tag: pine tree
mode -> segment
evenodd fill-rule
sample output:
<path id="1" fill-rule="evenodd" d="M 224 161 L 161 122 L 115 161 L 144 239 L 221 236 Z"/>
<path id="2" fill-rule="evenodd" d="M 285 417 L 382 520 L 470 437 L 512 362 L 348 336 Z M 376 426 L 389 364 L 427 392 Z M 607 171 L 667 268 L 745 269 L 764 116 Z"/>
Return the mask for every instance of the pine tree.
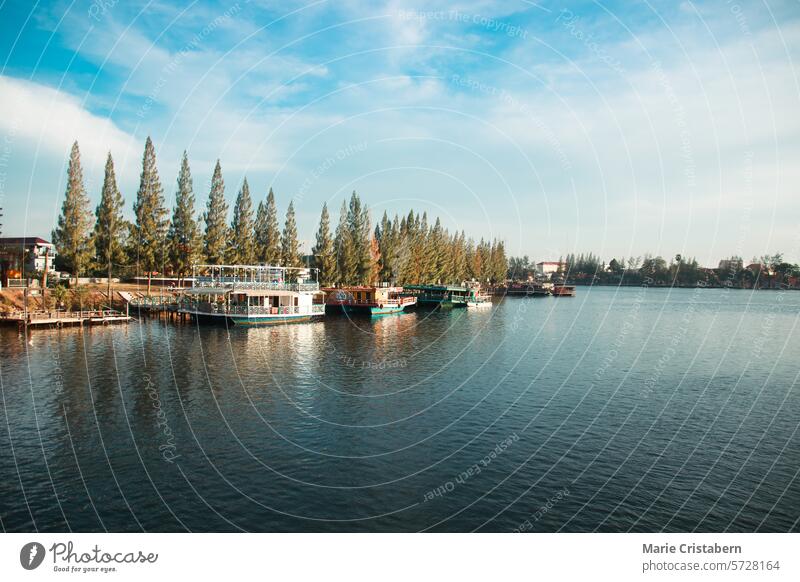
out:
<path id="1" fill-rule="evenodd" d="M 142 267 L 146 270 L 148 278 L 148 295 L 150 294 L 152 273 L 163 263 L 164 257 L 165 238 L 167 227 L 167 212 L 164 206 L 163 191 L 158 174 L 156 164 L 155 150 L 149 135 L 145 145 L 140 183 L 134 210 L 136 220 L 134 228 L 134 246 L 136 250 L 137 268 Z"/>
<path id="2" fill-rule="evenodd" d="M 405 219 L 405 226 L 401 227 L 402 235 L 402 245 L 400 262 L 402 271 L 402 279 L 404 283 L 420 284 L 422 275 L 420 271 L 419 253 L 419 216 L 414 214 L 413 208 Z"/>
<path id="3" fill-rule="evenodd" d="M 377 239 L 374 236 L 370 238 L 370 246 L 369 250 L 370 254 L 370 270 L 367 283 L 373 285 L 377 285 L 380 281 L 380 276 L 381 270 L 380 263 L 381 255 Z"/>
<path id="4" fill-rule="evenodd" d="M 267 212 L 265 203 L 261 200 L 258 205 L 254 226 L 255 256 L 257 261 L 260 263 L 266 263 L 266 242 L 267 220 Z"/>
<path id="5" fill-rule="evenodd" d="M 396 278 L 393 272 L 393 257 L 395 250 L 395 233 L 393 232 L 392 223 L 389 219 L 387 213 L 384 211 L 380 224 L 376 226 L 375 237 L 377 240 L 381 257 L 380 266 L 380 279 L 383 281 L 392 281 Z"/>
<path id="6" fill-rule="evenodd" d="M 368 208 L 364 205 L 362 208 L 359 224 L 359 280 L 364 284 L 370 284 L 376 281 L 376 277 L 372 277 L 376 266 L 375 261 L 379 260 L 380 254 L 373 255 L 372 244 L 372 233 Z"/>
<path id="7" fill-rule="evenodd" d="M 484 284 L 490 273 L 490 249 L 488 244 L 482 237 L 480 241 L 477 245 L 475 255 L 477 259 L 474 274 L 475 279 Z"/>
<path id="8" fill-rule="evenodd" d="M 88 265 L 92 257 L 91 222 L 91 213 L 89 209 L 89 200 L 85 190 L 77 140 L 72 146 L 68 168 L 66 192 L 61 214 L 58 219 L 57 226 L 51 234 L 60 259 L 68 270 L 72 272 L 75 277 L 76 282 Z"/>
<path id="9" fill-rule="evenodd" d="M 470 238 L 466 244 L 466 269 L 467 279 L 471 279 L 480 280 L 482 268 L 480 261 L 480 256 L 475 247 L 474 241 Z"/>
<path id="10" fill-rule="evenodd" d="M 460 283 L 466 281 L 469 277 L 467 265 L 467 244 L 466 235 L 462 229 L 462 232 L 455 235 L 453 239 L 452 262 L 451 282 L 455 283 Z"/>
<path id="11" fill-rule="evenodd" d="M 503 241 L 497 241 L 494 247 L 493 252 L 494 275 L 492 282 L 496 284 L 504 283 L 508 272 L 508 260 L 505 251 L 505 247 Z"/>
<path id="12" fill-rule="evenodd" d="M 362 204 L 355 190 L 351 196 L 347 214 L 347 226 L 349 233 L 349 239 L 352 245 L 352 271 L 353 279 L 348 281 L 357 284 L 368 284 L 372 268 L 370 252 L 370 239 L 371 231 L 368 210 Z"/>
<path id="13" fill-rule="evenodd" d="M 224 184 L 219 159 L 214 169 L 206 212 L 204 216 L 205 225 L 204 248 L 207 261 L 212 265 L 219 265 L 224 263 L 228 241 L 228 234 L 227 220 L 228 206 L 224 197 Z"/>
<path id="14" fill-rule="evenodd" d="M 255 261 L 255 251 L 254 228 L 252 205 L 247 179 L 245 178 L 235 204 L 233 220 L 231 227 L 232 233 L 232 243 L 230 255 L 230 263 L 249 265 Z"/>
<path id="15" fill-rule="evenodd" d="M 319 271 L 319 281 L 322 286 L 331 286 L 338 280 L 337 271 L 336 253 L 330 230 L 330 216 L 327 208 L 327 204 L 324 204 L 322 209 L 319 226 L 316 236 L 316 243 L 312 251 L 313 253 L 316 267 Z"/>
<path id="16" fill-rule="evenodd" d="M 278 265 L 281 260 L 280 230 L 279 230 L 277 209 L 273 190 L 270 188 L 267 198 L 266 206 L 263 202 L 259 203 L 255 227 L 256 233 L 256 241 L 257 259 L 261 262 L 271 265 Z"/>
<path id="17" fill-rule="evenodd" d="M 283 267 L 297 267 L 302 265 L 301 258 L 299 252 L 299 244 L 297 236 L 297 232 L 294 207 L 292 202 L 290 202 L 286 215 L 284 227 L 281 239 L 281 259 Z"/>
<path id="18" fill-rule="evenodd" d="M 423 211 L 423 215 L 415 232 L 412 245 L 415 262 L 415 270 L 418 282 L 423 283 L 433 283 L 432 276 L 432 270 L 433 256 L 430 233 L 428 223 L 427 213 Z"/>
<path id="19" fill-rule="evenodd" d="M 174 273 L 182 278 L 188 273 L 192 266 L 201 260 L 202 250 L 202 239 L 198 223 L 195 217 L 195 198 L 193 192 L 193 182 L 188 161 L 188 154 L 184 151 L 177 181 L 178 189 L 171 223 L 167 237 L 170 265 Z"/>
<path id="20" fill-rule="evenodd" d="M 404 284 L 406 281 L 406 276 L 409 250 L 408 246 L 407 227 L 405 217 L 401 220 L 396 214 L 393 220 L 391 229 L 392 233 L 391 245 L 388 258 L 384 256 L 384 260 L 388 262 L 391 272 L 391 279 L 398 284 Z"/>
<path id="21" fill-rule="evenodd" d="M 96 221 L 94 231 L 94 240 L 97 264 L 105 269 L 107 277 L 107 296 L 110 303 L 111 300 L 111 281 L 113 269 L 113 264 L 123 262 L 125 256 L 123 244 L 127 226 L 122 213 L 124 201 L 117 187 L 113 160 L 110 151 L 107 158 L 100 202 L 96 209 Z"/>
<path id="22" fill-rule="evenodd" d="M 447 252 L 447 248 L 445 234 L 439 218 L 437 216 L 434 226 L 431 231 L 428 242 L 429 262 L 429 280 L 433 283 L 439 283 L 446 282 L 449 258 Z"/>
<path id="23" fill-rule="evenodd" d="M 353 244 L 348 223 L 348 208 L 346 202 L 343 201 L 340 211 L 339 221 L 335 235 L 335 243 L 339 278 L 339 282 L 346 284 L 354 284 L 357 272 Z"/>

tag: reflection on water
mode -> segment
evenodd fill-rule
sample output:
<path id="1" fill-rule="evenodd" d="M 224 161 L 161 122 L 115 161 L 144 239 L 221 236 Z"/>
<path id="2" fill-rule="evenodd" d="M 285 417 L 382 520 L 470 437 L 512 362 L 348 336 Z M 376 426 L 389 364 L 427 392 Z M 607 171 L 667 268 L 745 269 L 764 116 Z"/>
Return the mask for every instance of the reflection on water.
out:
<path id="1" fill-rule="evenodd" d="M 126 327 L 44 330 L 25 336 L 14 329 L 0 329 L 3 428 L 0 432 L 0 518 L 7 531 L 357 530 L 636 531 L 798 530 L 800 491 L 798 480 L 798 376 L 800 295 L 744 291 L 582 288 L 576 298 L 508 299 L 487 310 L 420 311 L 371 319 L 328 316 L 320 322 L 269 327 L 230 328 L 150 320 Z"/>

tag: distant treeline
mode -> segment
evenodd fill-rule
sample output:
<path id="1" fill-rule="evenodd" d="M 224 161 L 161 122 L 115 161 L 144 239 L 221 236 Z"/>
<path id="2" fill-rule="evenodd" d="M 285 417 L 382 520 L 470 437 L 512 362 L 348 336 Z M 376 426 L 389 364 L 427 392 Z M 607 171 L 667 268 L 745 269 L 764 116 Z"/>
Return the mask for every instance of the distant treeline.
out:
<path id="1" fill-rule="evenodd" d="M 389 218 L 386 212 L 373 231 L 369 211 L 355 192 L 342 206 L 337 227 L 332 233 L 328 206 L 324 204 L 311 257 L 301 257 L 293 202 L 288 205 L 282 231 L 279 226 L 277 207 L 272 189 L 255 210 L 246 177 L 234 203 L 232 222 L 228 224 L 228 205 L 224 196 L 224 183 L 219 160 L 214 170 L 205 213 L 196 216 L 192 177 L 186 152 L 183 156 L 177 180 L 177 191 L 171 218 L 165 204 L 153 143 L 148 136 L 145 146 L 139 187 L 133 207 L 135 221 L 127 221 L 123 215 L 124 201 L 116 182 L 113 157 L 108 153 L 100 202 L 92 216 L 84 183 L 78 143 L 73 144 L 69 160 L 66 192 L 62 210 L 52 236 L 57 250 L 56 267 L 79 276 L 91 271 L 104 273 L 109 279 L 116 274 L 146 274 L 149 280 L 155 272 L 181 277 L 189 275 L 194 264 L 267 264 L 291 267 L 310 266 L 318 268 L 322 285 L 351 284 L 372 284 L 383 281 L 398 283 L 454 283 L 475 279 L 489 284 L 504 281 L 508 267 L 503 243 L 497 240 L 476 242 L 461 232 L 450 234 L 437 217 L 431 226 L 427 216 L 410 211 L 407 216 Z"/>
<path id="2" fill-rule="evenodd" d="M 645 284 L 663 286 L 727 286 L 747 288 L 759 287 L 774 288 L 782 286 L 798 286 L 800 271 L 798 265 L 784 261 L 782 253 L 753 257 L 748 264 L 738 255 L 721 261 L 717 267 L 701 267 L 695 258 L 687 258 L 677 255 L 668 262 L 663 257 L 648 255 L 617 259 L 612 259 L 607 263 L 592 253 L 577 255 L 571 254 L 559 260 L 560 266 L 553 278 L 575 284 L 638 285 Z M 508 275 L 510 279 L 521 280 L 536 276 L 535 264 L 527 256 L 510 258 Z"/>

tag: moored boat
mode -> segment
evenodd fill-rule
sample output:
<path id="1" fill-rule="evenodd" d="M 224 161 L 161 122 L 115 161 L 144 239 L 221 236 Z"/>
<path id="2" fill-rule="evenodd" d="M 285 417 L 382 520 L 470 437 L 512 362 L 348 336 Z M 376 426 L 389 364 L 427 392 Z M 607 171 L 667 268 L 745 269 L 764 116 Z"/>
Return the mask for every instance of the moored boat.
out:
<path id="1" fill-rule="evenodd" d="M 466 304 L 467 308 L 472 309 L 482 309 L 492 307 L 491 297 L 486 293 L 481 290 L 480 286 L 475 285 L 469 287 L 470 292 Z"/>
<path id="2" fill-rule="evenodd" d="M 504 288 L 502 294 L 509 296 L 544 297 L 551 295 L 551 284 L 547 283 L 533 282 L 529 282 L 525 283 L 513 283 Z"/>
<path id="3" fill-rule="evenodd" d="M 552 289 L 552 295 L 558 297 L 573 297 L 576 295 L 576 291 L 575 286 L 571 285 L 559 284 L 555 284 Z"/>
<path id="4" fill-rule="evenodd" d="M 467 308 L 471 308 L 478 309 L 488 308 L 492 307 L 492 303 L 490 297 L 482 295 L 469 298 L 466 304 Z"/>
<path id="5" fill-rule="evenodd" d="M 416 304 L 416 297 L 403 295 L 403 287 L 383 286 L 346 286 L 348 287 L 322 289 L 325 293 L 325 303 L 329 308 L 340 309 L 347 314 L 361 314 L 374 316 L 400 313 Z"/>
<path id="6" fill-rule="evenodd" d="M 444 285 L 408 285 L 403 288 L 403 296 L 410 297 L 415 297 L 418 305 L 426 305 L 446 307 L 465 307 L 472 292 L 470 288 L 462 286 Z"/>
<path id="7" fill-rule="evenodd" d="M 313 270 L 304 268 L 294 268 L 260 265 L 196 265 L 194 269 L 194 281 L 192 287 L 183 291 L 177 311 L 195 317 L 198 321 L 231 323 L 239 325 L 256 325 L 308 321 L 324 316 L 325 306 L 321 303 L 319 285 L 312 277 Z"/>

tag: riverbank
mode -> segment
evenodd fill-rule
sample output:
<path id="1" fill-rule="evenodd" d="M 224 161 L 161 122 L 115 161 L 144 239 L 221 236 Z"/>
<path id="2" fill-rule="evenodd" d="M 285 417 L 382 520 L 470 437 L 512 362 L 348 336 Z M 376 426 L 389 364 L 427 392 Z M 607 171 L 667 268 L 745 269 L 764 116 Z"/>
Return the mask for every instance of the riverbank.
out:
<path id="1" fill-rule="evenodd" d="M 24 289 L 14 288 L 0 289 L 0 316 L 6 316 L 12 313 L 22 311 L 49 311 L 58 307 L 64 310 L 79 309 L 90 310 L 108 308 L 120 309 L 124 310 L 125 304 L 125 299 L 120 293 L 125 293 L 135 297 L 146 295 L 146 286 L 134 283 L 117 283 L 112 286 L 110 300 L 108 295 L 106 284 L 90 283 L 71 289 L 64 289 L 59 307 L 55 305 L 60 293 L 53 288 L 48 288 L 43 296 L 41 288 L 29 288 L 27 297 Z M 151 296 L 174 295 L 170 290 L 158 288 L 151 292 Z"/>

